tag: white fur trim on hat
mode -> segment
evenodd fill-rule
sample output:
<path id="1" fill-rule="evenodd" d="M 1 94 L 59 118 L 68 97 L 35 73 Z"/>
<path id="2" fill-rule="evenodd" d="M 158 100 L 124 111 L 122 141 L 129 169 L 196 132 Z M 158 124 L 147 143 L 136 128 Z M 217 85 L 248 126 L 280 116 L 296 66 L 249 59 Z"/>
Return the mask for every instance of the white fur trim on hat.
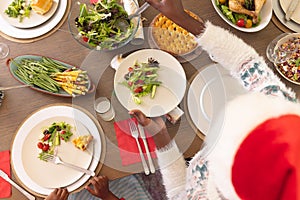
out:
<path id="1" fill-rule="evenodd" d="M 214 180 L 217 187 L 226 198 L 232 200 L 239 199 L 232 184 L 231 179 L 232 176 L 231 171 L 236 151 L 242 142 L 255 127 L 268 119 L 287 114 L 295 114 L 300 116 L 300 108 L 299 104 L 287 101 L 281 98 L 254 93 L 240 96 L 229 103 L 226 107 L 222 129 L 215 145 L 207 157 L 209 163 L 208 165 L 210 174 Z"/>

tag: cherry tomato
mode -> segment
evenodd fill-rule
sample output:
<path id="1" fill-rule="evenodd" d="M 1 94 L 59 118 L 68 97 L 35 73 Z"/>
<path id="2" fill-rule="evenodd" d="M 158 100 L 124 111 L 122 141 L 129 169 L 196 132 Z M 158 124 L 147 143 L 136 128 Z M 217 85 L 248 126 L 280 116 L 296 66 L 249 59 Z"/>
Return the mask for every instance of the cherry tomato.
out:
<path id="1" fill-rule="evenodd" d="M 253 25 L 252 20 L 248 19 L 246 21 L 245 28 L 251 28 Z"/>
<path id="2" fill-rule="evenodd" d="M 237 26 L 241 27 L 245 27 L 245 20 L 243 19 L 239 19 L 236 23 Z"/>
<path id="3" fill-rule="evenodd" d="M 43 138 L 43 141 L 47 141 L 51 136 L 51 134 L 45 134 Z"/>
<path id="4" fill-rule="evenodd" d="M 128 70 L 130 72 L 132 72 L 134 69 L 131 67 L 129 67 Z"/>
<path id="5" fill-rule="evenodd" d="M 67 131 L 63 130 L 59 133 L 61 134 L 65 134 L 66 132 Z"/>
<path id="6" fill-rule="evenodd" d="M 89 38 L 88 40 L 88 37 L 83 36 L 82 38 L 84 42 L 88 42 Z"/>
<path id="7" fill-rule="evenodd" d="M 128 84 L 130 86 L 132 86 L 133 82 L 129 81 Z"/>
<path id="8" fill-rule="evenodd" d="M 136 93 L 141 93 L 143 90 L 142 86 L 135 88 L 134 91 Z"/>
<path id="9" fill-rule="evenodd" d="M 44 145 L 42 142 L 39 142 L 37 145 L 39 149 L 42 149 Z"/>
<path id="10" fill-rule="evenodd" d="M 44 151 L 48 151 L 50 147 L 50 145 L 48 144 L 44 144 L 42 150 Z"/>

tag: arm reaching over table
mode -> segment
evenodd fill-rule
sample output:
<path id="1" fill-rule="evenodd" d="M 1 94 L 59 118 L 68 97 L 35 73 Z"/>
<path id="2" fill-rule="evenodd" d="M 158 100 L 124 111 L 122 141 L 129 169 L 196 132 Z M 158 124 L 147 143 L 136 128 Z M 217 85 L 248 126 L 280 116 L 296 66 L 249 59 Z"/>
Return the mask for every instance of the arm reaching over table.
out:
<path id="1" fill-rule="evenodd" d="M 249 200 L 264 199 L 296 199 L 300 194 L 300 190 L 297 186 L 300 182 L 300 176 L 288 176 L 300 172 L 300 166 L 298 157 L 300 137 L 292 139 L 292 135 L 296 136 L 300 127 L 300 108 L 295 93 L 287 87 L 274 73 L 268 66 L 263 58 L 250 46 L 229 31 L 214 25 L 208 21 L 203 23 L 194 19 L 185 12 L 181 0 L 145 0 L 151 5 L 177 24 L 197 36 L 198 44 L 208 53 L 212 60 L 218 63 L 228 70 L 249 93 L 238 96 L 224 105 L 212 122 L 210 131 L 207 135 L 208 141 L 212 141 L 212 146 L 204 146 L 204 150 L 197 153 L 190 162 L 186 172 L 183 158 L 174 141 L 168 139 L 164 126 L 157 126 L 160 134 L 153 135 L 155 141 L 160 142 L 157 152 L 159 165 L 161 170 L 168 198 L 181 200 L 190 199 L 245 199 Z M 134 111 L 132 112 L 145 127 L 149 126 L 149 130 L 156 130 L 153 125 L 160 125 L 156 119 L 150 120 Z M 274 159 L 274 155 L 278 155 L 278 159 Z M 285 144 L 287 148 L 281 149 Z M 214 135 L 213 140 L 209 138 Z M 170 159 L 174 155 L 174 159 Z"/>

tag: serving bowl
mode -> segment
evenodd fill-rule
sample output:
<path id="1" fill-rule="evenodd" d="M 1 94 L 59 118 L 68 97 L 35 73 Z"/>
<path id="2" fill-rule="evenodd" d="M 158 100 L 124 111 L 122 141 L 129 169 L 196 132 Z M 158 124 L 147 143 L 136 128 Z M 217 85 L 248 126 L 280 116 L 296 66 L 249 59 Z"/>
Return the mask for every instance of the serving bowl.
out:
<path id="1" fill-rule="evenodd" d="M 119 48 L 125 45 L 132 40 L 138 28 L 140 20 L 140 16 L 135 17 L 130 20 L 128 19 L 128 15 L 134 12 L 139 7 L 134 0 L 125 0 L 121 2 L 117 0 L 105 1 L 107 0 L 81 0 L 73 5 L 68 18 L 69 29 L 74 39 L 82 45 L 90 49 L 97 50 L 111 50 Z"/>
<path id="2" fill-rule="evenodd" d="M 266 50 L 266 53 L 268 58 L 274 65 L 279 74 L 287 80 L 295 84 L 300 85 L 300 33 L 283 33 L 274 39 L 268 46 Z"/>
<path id="3" fill-rule="evenodd" d="M 254 26 L 250 28 L 240 27 L 235 24 L 228 19 L 222 12 L 220 8 L 219 8 L 217 4 L 217 0 L 211 0 L 214 8 L 215 8 L 216 11 L 223 20 L 231 26 L 236 29 L 245 32 L 257 32 L 265 28 L 269 23 L 272 17 L 272 1 L 268 0 L 266 0 L 265 4 L 264 4 L 260 13 L 260 16 L 261 20 L 257 26 Z"/>

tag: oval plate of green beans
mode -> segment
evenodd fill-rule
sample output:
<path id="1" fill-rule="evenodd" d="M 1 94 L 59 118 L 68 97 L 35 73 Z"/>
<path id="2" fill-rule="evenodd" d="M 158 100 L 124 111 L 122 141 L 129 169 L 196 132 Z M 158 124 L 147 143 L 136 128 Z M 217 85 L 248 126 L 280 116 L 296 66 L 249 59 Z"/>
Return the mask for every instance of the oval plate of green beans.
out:
<path id="1" fill-rule="evenodd" d="M 82 70 L 81 69 L 57 60 L 48 57 L 35 55 L 22 55 L 11 59 L 8 59 L 7 64 L 13 77 L 23 84 L 30 85 L 32 89 L 42 92 L 58 96 L 67 97 L 73 97 L 80 96 L 84 95 L 93 91 L 94 87 L 86 71 Z"/>

